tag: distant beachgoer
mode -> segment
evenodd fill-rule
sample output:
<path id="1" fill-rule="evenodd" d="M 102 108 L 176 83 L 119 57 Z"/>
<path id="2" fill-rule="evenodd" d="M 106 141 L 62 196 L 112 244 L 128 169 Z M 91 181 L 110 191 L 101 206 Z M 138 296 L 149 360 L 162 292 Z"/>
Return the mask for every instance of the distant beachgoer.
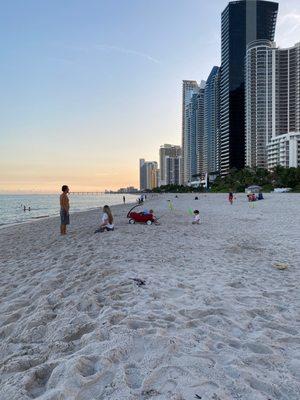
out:
<path id="1" fill-rule="evenodd" d="M 193 215 L 194 213 L 194 216 L 192 224 L 200 224 L 200 214 L 199 210 L 194 210 Z"/>
<path id="2" fill-rule="evenodd" d="M 199 200 L 199 199 L 196 195 L 195 200 Z"/>
<path id="3" fill-rule="evenodd" d="M 67 185 L 63 185 L 62 188 L 62 193 L 60 196 L 60 210 L 61 224 L 60 229 L 61 235 L 65 235 L 67 232 L 67 224 L 68 226 L 70 222 L 69 213 L 69 207 L 70 209 L 69 203 L 69 199 L 68 195 L 69 191 L 69 187 Z"/>
<path id="4" fill-rule="evenodd" d="M 23 210 L 25 213 L 26 210 L 26 206 L 24 205 Z"/>
<path id="5" fill-rule="evenodd" d="M 231 205 L 233 204 L 234 197 L 232 192 L 229 192 L 228 199 Z"/>
<path id="6" fill-rule="evenodd" d="M 97 233 L 107 231 L 114 231 L 113 216 L 109 206 L 107 205 L 106 204 L 103 208 L 102 222 L 99 229 L 98 229 L 94 232 Z"/>
<path id="7" fill-rule="evenodd" d="M 125 196 L 123 196 L 123 202 L 125 205 L 126 200 Z"/>
<path id="8" fill-rule="evenodd" d="M 28 210 L 29 211 L 31 211 L 31 207 L 29 205 Z"/>

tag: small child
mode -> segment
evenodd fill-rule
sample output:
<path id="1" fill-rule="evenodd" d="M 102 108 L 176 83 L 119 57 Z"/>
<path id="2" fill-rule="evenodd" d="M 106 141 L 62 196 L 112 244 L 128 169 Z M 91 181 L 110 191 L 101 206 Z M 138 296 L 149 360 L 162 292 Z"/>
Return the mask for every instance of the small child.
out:
<path id="1" fill-rule="evenodd" d="M 200 224 L 200 214 L 198 210 L 194 210 L 193 215 L 194 213 L 194 218 L 192 224 Z"/>
<path id="2" fill-rule="evenodd" d="M 151 213 L 153 221 L 155 225 L 159 225 L 160 224 L 157 218 L 154 214 L 154 213 L 153 209 L 150 209 L 149 212 L 150 215 Z"/>

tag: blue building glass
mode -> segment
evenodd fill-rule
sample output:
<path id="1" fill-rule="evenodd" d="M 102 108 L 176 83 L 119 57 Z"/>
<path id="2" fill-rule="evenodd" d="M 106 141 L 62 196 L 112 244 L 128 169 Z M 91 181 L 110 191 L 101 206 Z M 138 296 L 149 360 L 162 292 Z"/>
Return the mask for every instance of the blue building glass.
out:
<path id="1" fill-rule="evenodd" d="M 221 175 L 226 175 L 232 167 L 239 169 L 244 168 L 245 160 L 245 60 L 247 43 L 260 39 L 274 40 L 275 30 L 278 8 L 278 3 L 260 0 L 242 0 L 230 2 L 222 14 L 221 61 L 220 102 L 220 167 Z"/>

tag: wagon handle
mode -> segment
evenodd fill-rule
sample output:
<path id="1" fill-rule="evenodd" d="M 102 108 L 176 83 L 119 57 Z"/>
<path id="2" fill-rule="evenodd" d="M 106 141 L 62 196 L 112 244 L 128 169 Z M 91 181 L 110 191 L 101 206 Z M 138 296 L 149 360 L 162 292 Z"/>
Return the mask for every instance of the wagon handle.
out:
<path id="1" fill-rule="evenodd" d="M 129 215 L 132 211 L 134 209 L 136 209 L 134 208 L 141 206 L 138 204 L 136 205 L 130 209 L 127 215 L 127 218 L 130 218 Z"/>

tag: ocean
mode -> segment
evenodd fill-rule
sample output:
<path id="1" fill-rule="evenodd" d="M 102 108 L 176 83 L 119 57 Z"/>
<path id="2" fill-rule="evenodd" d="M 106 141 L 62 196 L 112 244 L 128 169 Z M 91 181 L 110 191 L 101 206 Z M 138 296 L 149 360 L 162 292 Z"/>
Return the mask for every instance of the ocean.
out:
<path id="1" fill-rule="evenodd" d="M 59 216 L 60 207 L 59 204 L 59 195 L 51 194 L 7 195 L 0 195 L 0 226 L 26 222 L 44 217 Z M 110 194 L 88 195 L 69 194 L 70 202 L 70 213 L 89 210 L 104 206 L 106 204 L 110 206 L 124 203 L 123 202 L 123 194 Z M 125 194 L 127 204 L 135 202 L 138 195 L 133 195 Z M 27 210 L 30 206 L 30 211 L 24 211 L 24 205 Z"/>

